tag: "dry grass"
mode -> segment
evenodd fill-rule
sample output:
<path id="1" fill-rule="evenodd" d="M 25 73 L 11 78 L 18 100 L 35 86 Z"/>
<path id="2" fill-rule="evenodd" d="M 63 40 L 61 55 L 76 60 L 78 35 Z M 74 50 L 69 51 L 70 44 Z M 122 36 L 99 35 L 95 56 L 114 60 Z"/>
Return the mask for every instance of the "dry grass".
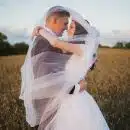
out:
<path id="1" fill-rule="evenodd" d="M 107 49 L 100 49 L 99 54 L 99 61 L 98 61 L 96 69 L 92 72 L 90 72 L 88 78 L 87 76 L 88 84 L 88 91 L 94 96 L 102 111 L 111 129 L 112 130 L 129 130 L 130 128 L 130 94 L 129 96 L 130 90 L 130 50 Z M 24 56 L 10 56 L 8 57 L 0 57 L 0 129 L 5 130 L 32 130 L 27 124 L 25 120 L 25 113 L 23 105 L 23 102 L 18 99 L 20 87 L 21 78 L 20 77 L 20 68 L 24 61 Z"/>

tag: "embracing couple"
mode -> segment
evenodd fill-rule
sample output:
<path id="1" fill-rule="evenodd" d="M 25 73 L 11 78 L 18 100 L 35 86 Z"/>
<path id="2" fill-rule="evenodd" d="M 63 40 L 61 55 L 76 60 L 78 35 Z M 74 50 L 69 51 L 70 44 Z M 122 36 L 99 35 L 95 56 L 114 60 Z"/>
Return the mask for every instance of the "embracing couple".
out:
<path id="1" fill-rule="evenodd" d="M 43 22 L 43 25 L 35 27 L 32 34 L 33 38 L 33 43 L 29 47 L 27 55 L 24 63 L 21 69 L 22 85 L 21 90 L 20 99 L 24 100 L 24 104 L 26 112 L 26 120 L 30 125 L 32 127 L 38 126 L 38 130 L 110 130 L 98 106 L 90 94 L 85 90 L 86 84 L 85 77 L 88 71 L 94 66 L 96 57 L 95 57 L 99 43 L 99 35 L 95 28 L 91 27 L 91 25 L 78 13 L 71 9 L 59 6 L 56 6 L 49 9 L 45 15 Z M 66 36 L 65 33 L 65 29 L 66 31 Z"/>

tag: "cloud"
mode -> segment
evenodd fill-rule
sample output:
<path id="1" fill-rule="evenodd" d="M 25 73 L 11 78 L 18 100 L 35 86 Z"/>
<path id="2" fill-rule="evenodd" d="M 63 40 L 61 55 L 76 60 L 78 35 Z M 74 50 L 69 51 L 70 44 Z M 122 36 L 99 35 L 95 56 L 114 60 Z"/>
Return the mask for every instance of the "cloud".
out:
<path id="1" fill-rule="evenodd" d="M 114 30 L 110 33 L 105 33 L 101 34 L 101 44 L 103 45 L 114 46 L 117 42 L 121 41 L 122 42 L 129 42 L 130 40 L 130 30 L 122 30 L 124 31 L 120 30 Z"/>
<path id="2" fill-rule="evenodd" d="M 21 41 L 27 42 L 29 37 L 28 30 L 26 28 L 22 29 L 15 29 L 11 28 L 13 29 L 5 27 L 1 27 L 0 30 L 0 32 L 4 33 L 8 38 L 8 41 L 12 44 L 16 43 L 17 42 L 23 42 Z"/>

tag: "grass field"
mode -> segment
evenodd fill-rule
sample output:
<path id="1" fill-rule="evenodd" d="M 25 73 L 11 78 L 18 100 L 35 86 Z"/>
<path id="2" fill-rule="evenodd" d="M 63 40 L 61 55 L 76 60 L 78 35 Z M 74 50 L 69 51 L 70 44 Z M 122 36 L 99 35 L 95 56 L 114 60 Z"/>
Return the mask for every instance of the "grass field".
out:
<path id="1" fill-rule="evenodd" d="M 88 84 L 87 89 L 93 96 L 97 102 L 103 113 L 106 119 L 111 130 L 130 130 L 130 50 L 108 49 L 100 49 L 99 52 L 99 56 L 97 65 L 95 70 L 89 73 L 87 77 Z M 18 99 L 20 87 L 21 80 L 20 75 L 20 68 L 24 61 L 25 56 L 21 55 L 17 56 L 0 57 L 0 130 L 33 130 L 35 129 L 29 127 L 26 122 L 25 119 L 25 113 L 23 103 L 22 101 Z"/>

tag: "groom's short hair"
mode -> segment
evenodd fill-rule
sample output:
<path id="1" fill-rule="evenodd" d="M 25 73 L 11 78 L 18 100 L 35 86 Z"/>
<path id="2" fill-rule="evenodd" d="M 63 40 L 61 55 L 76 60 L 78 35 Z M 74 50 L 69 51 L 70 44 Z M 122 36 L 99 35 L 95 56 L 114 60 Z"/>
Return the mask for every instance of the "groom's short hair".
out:
<path id="1" fill-rule="evenodd" d="M 58 10 L 52 11 L 50 9 L 50 11 L 47 16 L 46 20 L 47 20 L 52 17 L 54 16 L 59 17 L 70 17 L 70 13 L 68 11 L 60 9 L 56 9 Z"/>

